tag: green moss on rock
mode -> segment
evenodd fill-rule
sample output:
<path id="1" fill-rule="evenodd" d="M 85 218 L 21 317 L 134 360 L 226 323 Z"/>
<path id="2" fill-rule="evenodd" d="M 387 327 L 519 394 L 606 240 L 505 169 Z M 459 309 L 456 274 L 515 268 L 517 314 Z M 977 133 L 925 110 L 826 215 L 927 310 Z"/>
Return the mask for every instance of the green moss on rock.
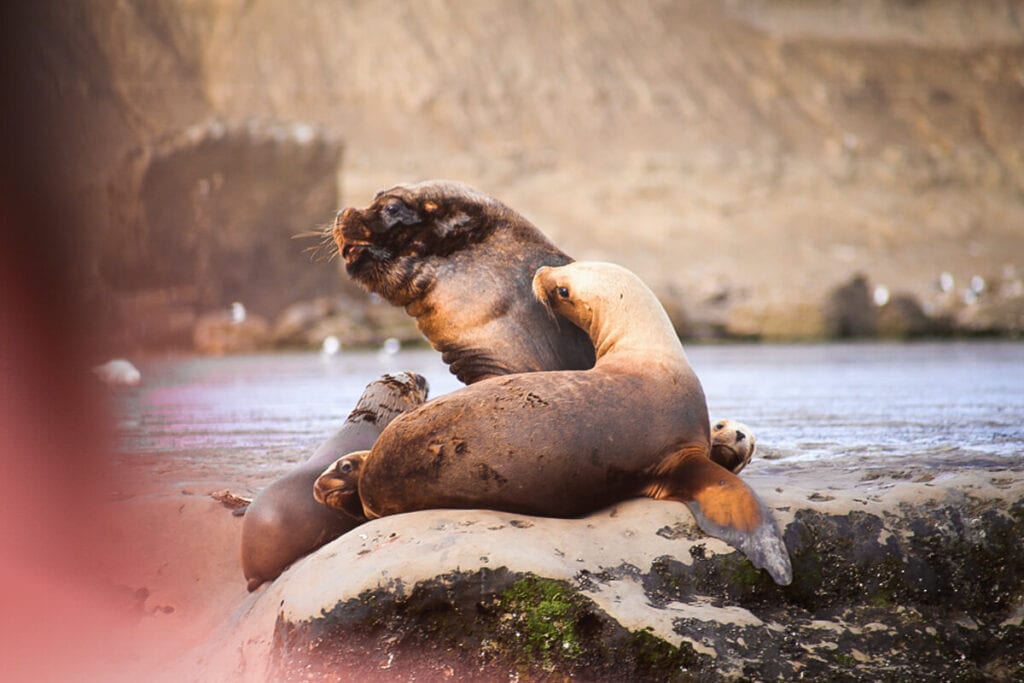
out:
<path id="1" fill-rule="evenodd" d="M 504 614 L 502 621 L 503 630 L 511 634 L 513 638 L 521 647 L 521 652 L 526 656 L 539 658 L 545 666 L 550 666 L 556 659 L 577 659 L 582 652 L 580 627 L 589 617 L 590 602 L 563 582 L 538 577 L 530 575 L 518 580 L 503 592 L 499 600 L 500 609 Z"/>

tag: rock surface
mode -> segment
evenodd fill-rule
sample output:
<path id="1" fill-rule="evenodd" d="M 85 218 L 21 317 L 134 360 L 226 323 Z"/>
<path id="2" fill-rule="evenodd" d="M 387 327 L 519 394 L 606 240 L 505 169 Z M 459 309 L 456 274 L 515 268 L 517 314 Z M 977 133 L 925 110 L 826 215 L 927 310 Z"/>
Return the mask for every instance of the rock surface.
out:
<path id="1" fill-rule="evenodd" d="M 840 486 L 821 487 L 801 478 L 763 494 L 782 526 L 794 565 L 794 584 L 780 588 L 726 544 L 702 535 L 683 506 L 643 500 L 629 501 L 580 520 L 545 519 L 488 511 L 429 511 L 379 519 L 354 530 L 296 564 L 272 584 L 251 595 L 197 660 L 201 671 L 227 679 L 242 671 L 253 678 L 343 680 L 353 678 L 503 680 L 514 673 L 531 680 L 573 676 L 588 680 L 823 679 L 890 680 L 920 677 L 1009 680 L 1023 673 L 1024 558 L 1016 550 L 1024 525 L 1024 482 L 1018 477 L 970 473 Z"/>

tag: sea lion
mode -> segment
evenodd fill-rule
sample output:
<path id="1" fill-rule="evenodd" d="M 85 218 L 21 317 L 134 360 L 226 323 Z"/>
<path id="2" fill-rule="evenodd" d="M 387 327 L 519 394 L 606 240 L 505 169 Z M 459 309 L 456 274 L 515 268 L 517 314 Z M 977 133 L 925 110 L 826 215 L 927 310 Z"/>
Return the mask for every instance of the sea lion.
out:
<path id="1" fill-rule="evenodd" d="M 735 474 L 739 474 L 751 460 L 756 450 L 756 440 L 752 431 L 746 424 L 733 420 L 727 419 L 716 422 L 712 427 L 710 456 L 713 461 Z"/>
<path id="2" fill-rule="evenodd" d="M 594 349 L 582 330 L 548 315 L 543 306 L 531 296 L 531 281 L 540 266 L 560 266 L 572 261 L 526 219 L 502 203 L 460 183 L 449 181 L 429 181 L 411 185 L 399 185 L 380 192 L 366 209 L 347 208 L 339 213 L 331 232 L 349 275 L 359 284 L 416 317 L 418 327 L 460 380 L 468 385 L 488 377 L 524 372 L 589 369 L 594 363 Z"/>
<path id="3" fill-rule="evenodd" d="M 644 496 L 687 503 L 701 528 L 737 547 L 783 586 L 792 580 L 788 554 L 767 508 L 745 483 L 710 459 L 710 427 L 703 389 L 660 302 L 636 275 L 614 264 L 577 262 L 560 267 L 540 267 L 531 283 L 536 301 L 588 333 L 596 353 L 596 365 L 590 370 L 525 373 L 482 380 L 402 415 L 384 430 L 371 450 L 349 454 L 325 470 L 314 486 L 317 501 L 365 519 L 430 508 L 487 508 L 541 516 L 577 517 L 630 497 Z"/>
<path id="4" fill-rule="evenodd" d="M 383 429 L 397 416 L 424 403 L 428 393 L 428 385 L 423 377 L 414 373 L 404 372 L 384 375 L 368 385 L 355 407 L 339 430 L 315 450 L 311 457 L 265 488 L 248 507 L 245 513 L 242 532 L 241 553 L 243 572 L 248 581 L 248 588 L 251 592 L 264 582 L 273 580 L 290 564 L 357 525 L 355 520 L 317 503 L 312 496 L 313 483 L 326 466 L 345 453 L 370 448 Z"/>

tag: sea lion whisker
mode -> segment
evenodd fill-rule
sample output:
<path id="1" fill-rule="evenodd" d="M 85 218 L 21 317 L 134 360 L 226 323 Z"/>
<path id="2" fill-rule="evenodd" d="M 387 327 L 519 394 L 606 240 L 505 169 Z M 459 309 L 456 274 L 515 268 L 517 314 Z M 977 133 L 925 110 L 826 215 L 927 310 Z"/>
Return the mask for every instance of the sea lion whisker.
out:
<path id="1" fill-rule="evenodd" d="M 548 316 L 554 323 L 557 330 L 560 326 L 559 316 L 557 316 L 550 303 L 550 302 L 546 297 L 539 299 L 539 301 Z"/>
<path id="2" fill-rule="evenodd" d="M 337 246 L 333 237 L 333 226 L 325 224 L 318 229 L 305 231 L 291 235 L 289 239 L 300 239 L 317 238 L 318 242 L 303 249 L 303 254 L 310 254 L 310 260 L 314 262 L 325 261 L 329 262 L 334 260 L 337 256 Z"/>

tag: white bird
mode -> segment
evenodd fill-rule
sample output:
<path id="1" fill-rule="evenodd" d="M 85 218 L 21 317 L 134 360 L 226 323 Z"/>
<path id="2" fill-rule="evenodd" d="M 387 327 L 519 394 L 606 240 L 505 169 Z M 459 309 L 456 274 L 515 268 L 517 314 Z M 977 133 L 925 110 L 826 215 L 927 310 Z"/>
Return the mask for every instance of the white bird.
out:
<path id="1" fill-rule="evenodd" d="M 322 355 L 333 356 L 339 353 L 341 349 L 341 343 L 337 336 L 333 335 L 329 335 L 323 339 L 321 350 Z"/>
<path id="2" fill-rule="evenodd" d="M 945 271 L 940 274 L 938 282 L 939 288 L 942 292 L 947 293 L 953 290 L 955 283 L 953 275 L 947 271 Z"/>
<path id="3" fill-rule="evenodd" d="M 881 307 L 887 304 L 890 299 L 890 293 L 888 288 L 884 285 L 878 285 L 875 289 L 873 295 L 873 299 L 876 306 Z"/>

